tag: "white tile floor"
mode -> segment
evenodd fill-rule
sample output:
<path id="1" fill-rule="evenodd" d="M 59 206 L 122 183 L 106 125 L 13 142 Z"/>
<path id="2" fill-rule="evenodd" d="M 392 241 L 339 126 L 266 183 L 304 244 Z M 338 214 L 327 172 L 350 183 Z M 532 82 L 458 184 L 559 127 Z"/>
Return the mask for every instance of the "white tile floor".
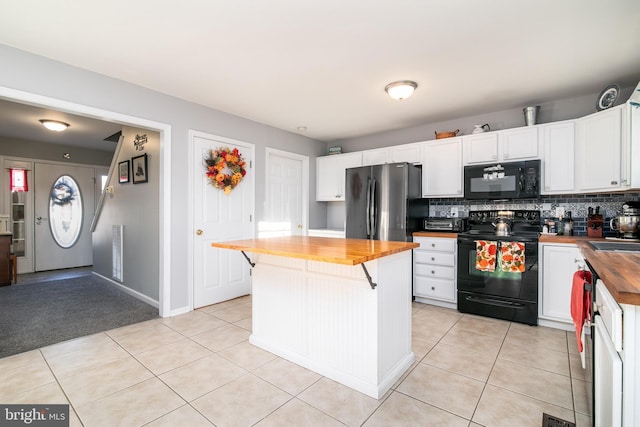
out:
<path id="1" fill-rule="evenodd" d="M 172 318 L 153 320 L 54 345 L 0 360 L 0 403 L 70 403 L 72 426 L 315 426 L 541 426 L 543 412 L 584 426 L 591 425 L 584 393 L 584 375 L 576 352 L 573 333 L 461 314 L 455 311 L 417 303 L 413 305 L 413 349 L 417 358 L 416 363 L 383 399 L 376 400 L 298 366 L 248 343 L 251 326 L 251 298 L 247 296 Z"/>

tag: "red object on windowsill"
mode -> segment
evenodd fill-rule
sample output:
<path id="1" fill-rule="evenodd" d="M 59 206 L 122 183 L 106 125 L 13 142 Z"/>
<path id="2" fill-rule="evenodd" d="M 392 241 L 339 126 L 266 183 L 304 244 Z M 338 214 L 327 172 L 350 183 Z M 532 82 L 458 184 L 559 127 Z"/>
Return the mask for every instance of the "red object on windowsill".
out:
<path id="1" fill-rule="evenodd" d="M 11 192 L 27 192 L 28 190 L 27 174 L 27 170 L 23 169 L 9 169 L 10 177 L 10 188 Z"/>

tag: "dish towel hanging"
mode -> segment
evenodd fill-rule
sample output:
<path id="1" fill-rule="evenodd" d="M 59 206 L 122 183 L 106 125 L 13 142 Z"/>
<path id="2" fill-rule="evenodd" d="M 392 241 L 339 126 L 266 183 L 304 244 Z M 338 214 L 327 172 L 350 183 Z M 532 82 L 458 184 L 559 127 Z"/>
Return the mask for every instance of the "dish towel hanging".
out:
<path id="1" fill-rule="evenodd" d="M 492 241 L 479 240 L 475 241 L 476 245 L 476 261 L 475 268 L 480 271 L 486 271 L 491 272 L 495 271 L 497 248 L 497 241 Z"/>
<path id="2" fill-rule="evenodd" d="M 525 244 L 520 242 L 501 242 L 501 256 L 502 272 L 522 273 L 525 272 Z"/>
<path id="3" fill-rule="evenodd" d="M 584 325 L 587 320 L 591 320 L 591 292 L 585 290 L 585 285 L 591 283 L 592 277 L 591 272 L 581 270 L 574 273 L 573 278 L 571 297 L 571 305 L 570 309 L 575 329 L 577 344 L 581 357 L 583 368 L 585 367 L 584 359 L 583 336 L 584 338 L 583 329 Z"/>

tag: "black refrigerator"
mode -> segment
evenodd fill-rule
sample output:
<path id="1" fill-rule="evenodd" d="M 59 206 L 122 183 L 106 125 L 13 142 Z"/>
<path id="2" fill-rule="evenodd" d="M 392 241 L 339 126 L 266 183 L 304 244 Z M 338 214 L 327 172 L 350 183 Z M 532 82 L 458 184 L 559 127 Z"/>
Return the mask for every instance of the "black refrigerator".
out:
<path id="1" fill-rule="evenodd" d="M 347 238 L 396 241 L 412 241 L 412 232 L 422 230 L 422 219 L 429 216 L 428 199 L 421 199 L 421 168 L 407 163 L 394 163 L 388 164 L 351 168 L 346 170 L 345 196 L 346 216 L 346 224 L 345 229 Z"/>

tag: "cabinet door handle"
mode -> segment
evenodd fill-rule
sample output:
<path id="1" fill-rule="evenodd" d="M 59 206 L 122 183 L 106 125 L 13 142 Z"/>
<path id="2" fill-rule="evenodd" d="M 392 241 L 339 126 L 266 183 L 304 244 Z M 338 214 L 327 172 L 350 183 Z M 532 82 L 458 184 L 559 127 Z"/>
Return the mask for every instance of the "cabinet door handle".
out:
<path id="1" fill-rule="evenodd" d="M 618 181 L 612 180 L 611 183 L 611 185 L 618 185 Z"/>
<path id="2" fill-rule="evenodd" d="M 435 257 L 433 257 L 432 256 L 431 261 L 435 261 Z"/>
<path id="3" fill-rule="evenodd" d="M 431 274 L 435 274 L 435 271 L 433 270 L 431 270 Z"/>
<path id="4" fill-rule="evenodd" d="M 435 291 L 435 287 L 433 285 L 431 288 L 432 291 Z"/>

